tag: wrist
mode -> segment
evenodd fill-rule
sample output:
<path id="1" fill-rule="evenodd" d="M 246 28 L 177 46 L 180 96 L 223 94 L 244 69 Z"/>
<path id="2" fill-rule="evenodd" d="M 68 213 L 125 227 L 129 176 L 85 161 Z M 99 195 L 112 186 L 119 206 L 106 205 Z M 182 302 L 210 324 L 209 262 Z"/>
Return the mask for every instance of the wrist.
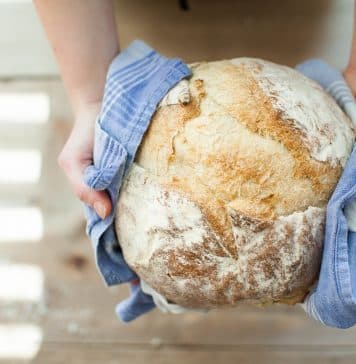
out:
<path id="1" fill-rule="evenodd" d="M 89 87 L 83 89 L 69 90 L 69 95 L 70 101 L 72 105 L 74 113 L 76 116 L 81 113 L 85 110 L 90 109 L 94 109 L 101 106 L 102 100 L 103 94 L 102 96 L 103 90 L 101 93 L 101 86 L 99 90 L 93 90 L 91 91 Z"/>
<path id="2" fill-rule="evenodd" d="M 76 119 L 78 119 L 80 115 L 81 116 L 88 114 L 89 115 L 98 114 L 101 109 L 102 101 L 101 99 L 99 100 L 82 100 L 75 102 L 74 107 L 74 111 Z"/>
<path id="3" fill-rule="evenodd" d="M 344 69 L 343 74 L 345 78 L 348 77 L 353 76 L 351 75 L 355 76 L 356 74 L 356 65 L 354 64 L 348 64 L 348 66 Z"/>

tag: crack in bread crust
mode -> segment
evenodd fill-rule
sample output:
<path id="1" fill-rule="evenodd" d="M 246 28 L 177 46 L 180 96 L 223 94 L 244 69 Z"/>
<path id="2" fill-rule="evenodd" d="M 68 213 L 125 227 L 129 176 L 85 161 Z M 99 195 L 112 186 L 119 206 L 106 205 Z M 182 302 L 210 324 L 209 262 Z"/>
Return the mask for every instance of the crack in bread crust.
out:
<path id="1" fill-rule="evenodd" d="M 318 272 L 323 234 L 324 210 L 319 208 L 310 208 L 305 211 L 278 218 L 272 222 L 257 221 L 237 212 L 231 208 L 228 212 L 238 253 L 232 258 L 220 244 L 221 237 L 213 229 L 199 207 L 182 194 L 164 189 L 160 185 L 134 166 L 122 190 L 116 221 L 119 240 L 122 245 L 125 259 L 134 270 L 153 288 L 169 300 L 185 307 L 196 307 L 209 308 L 224 305 L 235 305 L 240 300 L 245 299 L 257 301 L 261 303 L 276 302 L 294 303 L 300 301 L 306 293 L 308 288 L 314 281 Z M 138 189 L 137 185 L 143 176 L 148 181 Z M 152 207 L 152 216 L 147 216 L 146 204 Z M 128 220 L 127 210 L 131 213 Z M 144 195 L 145 201 L 141 203 Z"/>
<path id="2" fill-rule="evenodd" d="M 333 101 L 317 91 L 315 96 L 326 109 L 330 107 L 330 120 L 339 116 L 339 123 L 331 125 L 323 121 L 315 132 L 317 146 L 310 145 L 310 137 L 303 128 L 307 121 L 292 119 L 288 110 L 281 109 L 280 94 L 262 76 L 265 68 L 284 68 L 262 61 L 244 59 L 236 62 L 229 61 L 195 64 L 190 82 L 191 100 L 190 104 L 164 106 L 157 110 L 137 154 L 134 166 L 128 175 L 121 190 L 116 221 L 116 228 L 126 261 L 149 285 L 171 301 L 186 307 L 216 307 L 222 305 L 235 305 L 240 299 L 262 303 L 282 302 L 291 304 L 301 302 L 318 275 L 323 234 L 326 203 L 341 173 L 343 162 L 351 151 L 353 136 L 348 120 L 341 112 L 335 111 Z M 350 135 L 345 137 L 345 145 L 335 149 L 335 157 L 326 142 L 349 129 Z M 301 118 L 314 113 L 313 106 L 307 103 L 295 106 L 304 112 L 295 114 Z M 302 77 L 294 74 L 290 78 L 290 87 Z M 314 85 L 307 83 L 305 89 L 313 89 Z M 323 160 L 316 159 L 315 155 L 327 158 Z M 318 154 L 319 149 L 327 151 Z"/>

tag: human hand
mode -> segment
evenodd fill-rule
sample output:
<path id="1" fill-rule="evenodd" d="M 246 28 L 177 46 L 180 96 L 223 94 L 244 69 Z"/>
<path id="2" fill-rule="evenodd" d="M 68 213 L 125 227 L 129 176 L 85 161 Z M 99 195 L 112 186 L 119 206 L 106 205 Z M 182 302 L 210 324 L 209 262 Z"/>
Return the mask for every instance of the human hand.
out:
<path id="1" fill-rule="evenodd" d="M 104 191 L 97 191 L 88 187 L 83 181 L 83 174 L 86 167 L 92 164 L 94 141 L 94 129 L 96 117 L 100 111 L 101 105 L 100 101 L 95 103 L 85 104 L 79 108 L 76 113 L 76 119 L 71 133 L 58 158 L 58 163 L 65 173 L 76 195 L 79 199 L 93 208 L 99 216 L 103 219 L 109 215 L 111 211 L 111 201 L 108 194 Z"/>

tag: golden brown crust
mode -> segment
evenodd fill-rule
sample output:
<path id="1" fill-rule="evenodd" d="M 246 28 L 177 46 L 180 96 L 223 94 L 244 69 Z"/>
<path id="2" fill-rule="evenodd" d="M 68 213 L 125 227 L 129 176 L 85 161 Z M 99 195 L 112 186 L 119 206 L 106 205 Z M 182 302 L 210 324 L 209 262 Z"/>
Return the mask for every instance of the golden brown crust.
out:
<path id="1" fill-rule="evenodd" d="M 328 163 L 317 161 L 310 156 L 310 152 L 305 142 L 305 136 L 301 130 L 295 127 L 293 123 L 287 119 L 281 110 L 276 110 L 272 103 L 272 99 L 263 93 L 254 77 L 253 73 L 242 65 L 240 69 L 231 64 L 226 66 L 225 70 L 230 76 L 231 83 L 234 84 L 237 78 L 242 83 L 248 84 L 248 88 L 245 89 L 245 93 L 241 92 L 244 88 L 240 88 L 236 99 L 238 103 L 229 105 L 226 109 L 231 115 L 242 123 L 251 131 L 264 137 L 269 137 L 283 144 L 293 157 L 295 162 L 294 169 L 294 177 L 304 179 L 306 178 L 311 180 L 313 189 L 320 195 L 324 203 L 330 196 L 330 192 L 335 185 L 341 173 L 342 168 L 339 163 L 335 168 Z M 334 136 L 325 126 L 322 132 L 329 135 L 330 139 Z M 234 90 L 233 86 L 224 85 Z M 245 107 L 239 107 L 243 103 Z"/>
<path id="2" fill-rule="evenodd" d="M 145 208 L 134 200 L 130 202 L 130 198 L 125 198 L 125 194 L 132 195 L 130 182 L 124 188 L 123 197 L 120 201 L 117 230 L 123 245 L 124 256 L 132 268 L 152 287 L 171 301 L 186 307 L 197 308 L 210 308 L 225 305 L 235 305 L 241 300 L 249 300 L 265 304 L 274 302 L 293 303 L 300 302 L 315 279 L 319 268 L 323 232 L 324 210 L 310 207 L 306 212 L 278 218 L 272 222 L 257 221 L 233 210 L 228 210 L 238 254 L 232 256 L 221 243 L 221 237 L 216 233 L 202 213 L 194 226 L 184 223 L 177 217 L 173 218 L 175 205 L 180 205 L 172 202 L 178 199 L 182 205 L 192 203 L 180 194 L 155 186 L 155 182 L 149 180 L 149 185 L 143 191 L 146 195 L 146 203 L 152 206 L 159 205 L 164 211 L 162 216 L 167 216 L 167 224 L 159 225 L 161 221 L 159 215 L 156 223 L 145 225 L 139 217 Z M 145 230 L 144 239 L 139 238 L 137 242 L 142 251 L 134 243 L 124 244 L 128 241 L 123 232 L 131 229 L 140 237 Z M 192 229 L 202 230 L 198 240 L 194 239 L 194 244 L 189 238 Z M 127 209 L 137 216 L 128 228 Z M 160 240 L 160 247 L 153 248 L 155 241 L 154 237 Z M 196 205 L 197 211 L 201 209 Z M 151 190 L 157 187 L 157 191 Z"/>
<path id="3" fill-rule="evenodd" d="M 131 174 L 121 194 L 117 218 L 117 231 L 127 262 L 146 282 L 169 300 L 187 307 L 215 307 L 221 305 L 234 305 L 241 299 L 263 303 L 280 302 L 292 304 L 302 300 L 316 277 L 319 269 L 325 206 L 342 170 L 341 162 L 319 161 L 312 157 L 305 133 L 279 109 L 274 106 L 273 95 L 268 96 L 258 83 L 257 76 L 262 64 L 250 61 L 250 67 L 224 62 L 195 64 L 190 82 L 191 102 L 186 105 L 171 105 L 162 107 L 157 110 L 136 156 L 136 163 L 143 168 L 146 183 L 144 187 L 136 173 Z M 144 221 L 149 205 L 157 214 L 157 220 Z M 320 132 L 331 140 L 335 131 L 324 125 Z M 189 211 L 196 219 L 194 225 L 189 217 L 179 214 L 180 209 Z M 314 110 L 305 109 L 306 115 Z M 135 244 L 136 235 L 141 237 Z"/>

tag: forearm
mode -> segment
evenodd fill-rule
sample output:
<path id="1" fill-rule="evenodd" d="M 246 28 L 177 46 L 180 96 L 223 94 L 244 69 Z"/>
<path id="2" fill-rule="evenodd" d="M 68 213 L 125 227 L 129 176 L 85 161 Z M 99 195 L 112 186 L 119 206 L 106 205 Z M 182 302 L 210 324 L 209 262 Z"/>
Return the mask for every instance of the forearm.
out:
<path id="1" fill-rule="evenodd" d="M 110 63 L 119 50 L 112 0 L 62 0 L 58 1 L 34 0 L 35 5 L 57 59 L 64 83 L 75 112 L 81 109 L 83 105 L 101 102 L 107 69 Z"/>

